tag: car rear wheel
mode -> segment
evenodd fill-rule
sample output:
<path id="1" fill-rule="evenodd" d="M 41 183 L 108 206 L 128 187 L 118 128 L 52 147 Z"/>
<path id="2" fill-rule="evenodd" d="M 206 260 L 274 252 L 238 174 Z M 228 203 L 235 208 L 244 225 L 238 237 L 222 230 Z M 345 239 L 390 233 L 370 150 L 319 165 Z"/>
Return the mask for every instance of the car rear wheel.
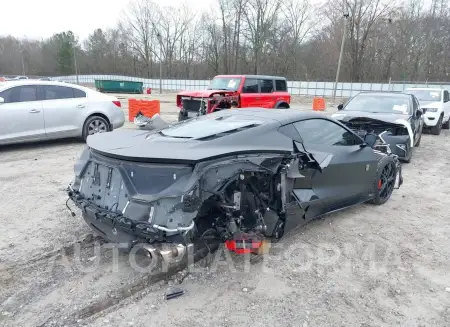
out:
<path id="1" fill-rule="evenodd" d="M 416 143 L 415 147 L 419 147 L 421 142 L 422 131 L 419 136 L 419 138 Z"/>
<path id="2" fill-rule="evenodd" d="M 410 163 L 411 161 L 413 149 L 408 142 L 407 144 L 406 142 L 406 157 L 403 159 L 401 160 L 405 163 Z"/>
<path id="3" fill-rule="evenodd" d="M 442 127 L 443 127 L 442 120 L 443 122 L 443 116 L 440 116 L 440 117 L 436 125 L 431 128 L 431 133 L 434 135 L 440 135 Z"/>
<path id="4" fill-rule="evenodd" d="M 369 202 L 373 204 L 379 205 L 383 204 L 388 201 L 391 196 L 395 186 L 396 177 L 397 173 L 397 168 L 395 162 L 393 158 L 389 156 L 381 156 L 378 162 L 377 168 L 376 177 L 373 184 L 373 193 L 375 194 L 374 198 Z"/>
<path id="5" fill-rule="evenodd" d="M 442 126 L 443 129 L 448 129 L 446 130 L 450 129 L 450 116 L 446 123 L 445 122 Z"/>
<path id="6" fill-rule="evenodd" d="M 104 118 L 100 116 L 90 116 L 85 122 L 83 128 L 83 140 L 86 140 L 89 135 L 93 135 L 98 133 L 102 133 L 109 132 L 111 129 L 109 122 Z"/>

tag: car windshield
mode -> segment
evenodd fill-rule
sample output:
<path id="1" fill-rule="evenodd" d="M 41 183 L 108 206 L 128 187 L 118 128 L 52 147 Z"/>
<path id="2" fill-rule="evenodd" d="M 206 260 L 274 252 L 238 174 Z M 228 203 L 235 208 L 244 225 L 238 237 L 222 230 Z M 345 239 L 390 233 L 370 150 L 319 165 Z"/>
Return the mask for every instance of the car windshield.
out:
<path id="1" fill-rule="evenodd" d="M 211 82 L 208 88 L 206 89 L 213 90 L 225 90 L 236 91 L 238 88 L 240 84 L 241 80 L 241 78 L 237 77 L 215 77 Z"/>
<path id="2" fill-rule="evenodd" d="M 441 92 L 437 90 L 410 90 L 412 89 L 405 91 L 406 93 L 414 95 L 419 101 L 431 101 L 436 102 L 441 101 Z"/>
<path id="3" fill-rule="evenodd" d="M 347 103 L 343 110 L 348 111 L 361 111 L 375 113 L 386 113 L 405 114 L 409 114 L 409 105 L 408 96 L 376 95 L 365 94 L 361 94 L 356 96 Z"/>

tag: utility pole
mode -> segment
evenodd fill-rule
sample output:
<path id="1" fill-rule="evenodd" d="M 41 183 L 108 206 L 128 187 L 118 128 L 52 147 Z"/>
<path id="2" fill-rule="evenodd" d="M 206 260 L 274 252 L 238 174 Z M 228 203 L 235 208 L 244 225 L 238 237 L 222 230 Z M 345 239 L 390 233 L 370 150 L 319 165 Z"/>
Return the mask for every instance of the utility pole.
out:
<path id="1" fill-rule="evenodd" d="M 335 83 L 333 93 L 333 99 L 334 101 L 336 97 L 337 87 L 338 83 L 342 59 L 344 50 L 345 42 L 347 34 L 347 20 L 349 16 L 349 14 L 344 9 L 343 20 L 344 25 L 343 30 L 343 34 L 342 39 L 340 52 L 339 56 L 337 69 Z"/>
<path id="2" fill-rule="evenodd" d="M 159 66 L 159 93 L 162 94 L 162 45 L 161 36 L 159 32 L 157 34 L 157 39 L 158 37 L 160 47 L 159 52 L 160 65 Z"/>
<path id="3" fill-rule="evenodd" d="M 24 51 L 21 52 L 21 56 L 22 72 L 22 76 L 25 76 L 25 71 L 24 56 Z"/>
<path id="4" fill-rule="evenodd" d="M 79 79 L 77 63 L 76 54 L 76 50 L 75 50 L 76 48 L 73 44 L 72 47 L 73 49 L 74 63 L 76 78 L 76 82 L 79 86 Z"/>

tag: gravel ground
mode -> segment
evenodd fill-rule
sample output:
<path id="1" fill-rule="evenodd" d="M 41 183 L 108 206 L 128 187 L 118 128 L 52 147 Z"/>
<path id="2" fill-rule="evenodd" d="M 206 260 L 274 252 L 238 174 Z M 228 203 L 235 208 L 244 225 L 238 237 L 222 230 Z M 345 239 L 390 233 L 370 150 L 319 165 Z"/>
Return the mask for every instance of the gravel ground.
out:
<path id="1" fill-rule="evenodd" d="M 95 237 L 79 215 L 72 217 L 65 206 L 65 188 L 72 179 L 73 164 L 83 147 L 82 143 L 74 140 L 6 147 L 0 149 L 0 220 L 2 227 L 0 238 L 0 325 L 5 326 L 161 326 L 234 326 L 239 325 L 266 326 L 270 325 L 301 326 L 450 326 L 450 242 L 449 238 L 450 172 L 447 168 L 450 158 L 450 131 L 444 130 L 440 136 L 424 135 L 420 147 L 415 149 L 412 163 L 404 165 L 404 185 L 394 193 L 390 201 L 382 206 L 363 205 L 337 213 L 315 221 L 286 235 L 283 242 L 274 245 L 267 255 L 250 258 L 231 255 L 221 249 L 212 256 L 175 275 L 140 272 L 132 269 L 128 256 L 105 246 Z M 161 96 L 161 115 L 165 120 L 175 121 L 177 112 L 172 102 L 173 95 Z M 167 288 L 180 283 L 186 294 L 168 301 L 163 298 Z M 309 99 L 296 98 L 293 107 L 300 110 L 309 110 Z M 121 97 L 126 112 L 126 97 Z M 124 128 L 135 128 L 128 122 Z"/>

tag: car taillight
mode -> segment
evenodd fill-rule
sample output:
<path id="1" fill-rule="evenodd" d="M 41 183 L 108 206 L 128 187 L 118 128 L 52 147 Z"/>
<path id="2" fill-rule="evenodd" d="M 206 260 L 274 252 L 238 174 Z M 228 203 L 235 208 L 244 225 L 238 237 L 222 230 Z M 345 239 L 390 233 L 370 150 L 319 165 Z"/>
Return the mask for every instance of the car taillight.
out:
<path id="1" fill-rule="evenodd" d="M 112 101 L 117 107 L 121 107 L 121 102 L 119 101 Z"/>

